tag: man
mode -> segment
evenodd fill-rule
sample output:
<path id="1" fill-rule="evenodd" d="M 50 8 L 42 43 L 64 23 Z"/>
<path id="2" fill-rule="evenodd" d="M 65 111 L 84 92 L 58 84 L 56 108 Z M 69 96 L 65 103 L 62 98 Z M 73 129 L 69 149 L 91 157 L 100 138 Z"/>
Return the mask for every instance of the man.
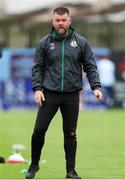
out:
<path id="1" fill-rule="evenodd" d="M 73 28 L 71 26 L 71 19 L 70 14 L 68 9 L 64 7 L 59 7 L 53 10 L 52 26 L 53 25 L 51 33 L 44 37 L 42 39 L 38 45 L 36 50 L 35 59 L 35 64 L 32 70 L 32 86 L 35 93 L 35 101 L 39 106 L 39 108 L 33 133 L 32 138 L 32 148 L 31 153 L 32 159 L 26 178 L 34 178 L 36 173 L 39 169 L 39 162 L 41 153 L 44 143 L 45 134 L 52 119 L 56 113 L 59 107 L 61 112 L 63 121 L 64 145 L 65 154 L 66 162 L 66 172 L 67 170 L 66 178 L 77 179 L 82 179 L 78 175 L 75 169 L 75 160 L 77 143 L 76 140 L 76 132 L 78 115 L 79 107 L 79 92 L 82 88 L 82 68 L 87 74 L 88 79 L 91 87 L 97 100 L 101 100 L 102 98 L 101 87 L 97 71 L 97 67 L 94 60 L 92 52 L 85 38 L 75 33 Z"/>

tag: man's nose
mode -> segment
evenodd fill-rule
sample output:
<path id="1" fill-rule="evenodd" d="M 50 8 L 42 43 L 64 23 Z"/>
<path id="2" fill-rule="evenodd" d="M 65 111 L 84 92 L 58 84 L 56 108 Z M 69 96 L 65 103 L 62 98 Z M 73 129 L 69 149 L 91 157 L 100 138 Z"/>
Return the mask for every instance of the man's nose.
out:
<path id="1" fill-rule="evenodd" d="M 59 25 L 62 25 L 64 23 L 61 21 L 59 21 Z"/>

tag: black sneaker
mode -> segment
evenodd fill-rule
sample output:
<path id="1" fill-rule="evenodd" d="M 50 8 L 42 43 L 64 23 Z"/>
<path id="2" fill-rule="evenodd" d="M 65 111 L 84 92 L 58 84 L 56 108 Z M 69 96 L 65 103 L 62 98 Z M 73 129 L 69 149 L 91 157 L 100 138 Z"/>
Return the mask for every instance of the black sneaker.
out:
<path id="1" fill-rule="evenodd" d="M 68 178 L 71 179 L 82 179 L 82 178 L 78 176 L 77 172 L 75 170 L 71 170 L 68 172 L 67 173 L 65 178 L 68 179 Z"/>
<path id="2" fill-rule="evenodd" d="M 25 179 L 33 179 L 34 178 L 36 173 L 39 169 L 39 166 L 37 165 L 30 165 L 30 166 L 27 173 L 26 174 Z"/>

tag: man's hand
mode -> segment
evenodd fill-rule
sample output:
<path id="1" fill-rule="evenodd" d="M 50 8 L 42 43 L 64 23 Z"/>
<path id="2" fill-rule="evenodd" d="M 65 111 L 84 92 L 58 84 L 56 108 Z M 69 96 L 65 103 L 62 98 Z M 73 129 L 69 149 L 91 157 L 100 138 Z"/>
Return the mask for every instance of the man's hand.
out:
<path id="1" fill-rule="evenodd" d="M 40 106 L 42 106 L 42 102 L 46 100 L 45 99 L 43 92 L 41 90 L 37 90 L 36 92 L 35 90 L 35 102 Z"/>
<path id="2" fill-rule="evenodd" d="M 103 95 L 100 89 L 96 89 L 93 91 L 95 96 L 98 101 L 99 99 L 99 101 L 103 99 Z"/>

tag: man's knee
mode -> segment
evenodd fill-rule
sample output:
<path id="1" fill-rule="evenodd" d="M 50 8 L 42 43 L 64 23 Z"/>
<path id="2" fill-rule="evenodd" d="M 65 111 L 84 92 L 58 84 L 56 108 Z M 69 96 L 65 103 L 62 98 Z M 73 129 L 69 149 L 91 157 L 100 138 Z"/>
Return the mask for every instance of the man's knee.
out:
<path id="1" fill-rule="evenodd" d="M 76 138 L 76 132 L 74 131 L 64 131 L 64 137 L 67 138 Z"/>

